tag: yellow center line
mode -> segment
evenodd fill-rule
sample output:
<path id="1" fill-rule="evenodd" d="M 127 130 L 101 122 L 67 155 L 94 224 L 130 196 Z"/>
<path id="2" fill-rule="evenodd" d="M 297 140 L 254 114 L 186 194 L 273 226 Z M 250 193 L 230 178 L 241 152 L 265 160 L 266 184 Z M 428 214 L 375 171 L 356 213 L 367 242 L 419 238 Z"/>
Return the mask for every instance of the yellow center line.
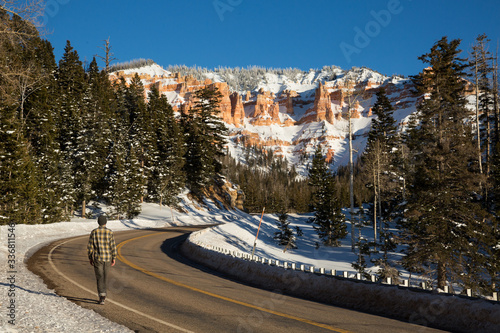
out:
<path id="1" fill-rule="evenodd" d="M 53 247 L 49 252 L 47 256 L 49 262 L 54 271 L 67 280 L 83 290 L 91 294 L 96 293 L 92 291 L 70 278 L 59 270 L 55 265 L 52 259 L 53 252 L 59 247 L 69 242 L 81 238 L 88 236 L 81 236 L 79 237 L 65 240 L 65 241 Z M 144 317 L 157 322 L 164 325 L 186 333 L 195 333 L 168 322 L 159 319 L 139 311 L 120 303 L 110 299 L 106 301 L 127 310 L 133 312 Z"/>
<path id="2" fill-rule="evenodd" d="M 118 258 L 121 261 L 125 264 L 141 272 L 174 285 L 184 288 L 216 298 L 247 307 L 272 314 L 278 316 L 305 323 L 339 333 L 351 333 L 349 331 L 316 322 L 306 319 L 286 314 L 272 310 L 257 306 L 220 295 L 187 285 L 165 277 L 149 271 L 125 259 L 121 252 L 122 247 L 129 242 L 143 238 L 152 236 L 158 233 L 153 233 L 129 239 L 118 244 L 117 248 Z"/>

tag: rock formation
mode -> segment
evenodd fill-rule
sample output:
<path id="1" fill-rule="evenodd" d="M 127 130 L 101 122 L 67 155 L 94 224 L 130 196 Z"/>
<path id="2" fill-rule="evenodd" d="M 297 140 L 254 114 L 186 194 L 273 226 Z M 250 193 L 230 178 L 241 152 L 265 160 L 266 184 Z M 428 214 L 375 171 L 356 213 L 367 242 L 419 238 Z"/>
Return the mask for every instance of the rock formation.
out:
<path id="1" fill-rule="evenodd" d="M 290 115 L 295 115 L 294 110 L 293 103 L 293 99 L 294 97 L 298 97 L 299 95 L 296 91 L 290 90 L 289 91 L 288 89 L 283 91 L 279 97 L 279 101 L 280 105 L 283 105 L 286 109 L 286 113 Z"/>
<path id="2" fill-rule="evenodd" d="M 333 150 L 334 149 L 328 148 L 325 158 L 325 161 L 330 164 L 333 164 L 334 162 L 334 158 L 335 154 Z"/>
<path id="3" fill-rule="evenodd" d="M 327 87 L 320 82 L 318 87 L 316 90 L 314 104 L 313 108 L 308 110 L 305 117 L 301 119 L 300 123 L 318 122 L 324 120 L 328 121 L 328 122 L 333 124 L 334 120 L 334 116 L 332 108 L 330 94 Z"/>
<path id="4" fill-rule="evenodd" d="M 137 73 L 145 88 L 146 93 L 155 86 L 165 95 L 176 112 L 189 112 L 194 103 L 192 96 L 195 91 L 207 87 L 219 90 L 222 96 L 220 106 L 220 118 L 229 125 L 229 139 L 234 143 L 249 145 L 272 149 L 276 154 L 286 156 L 292 153 L 296 160 L 304 161 L 308 159 L 318 142 L 325 143 L 326 161 L 332 163 L 337 154 L 338 160 L 343 160 L 342 152 L 335 151 L 337 146 L 331 143 L 346 139 L 342 123 L 347 117 L 348 99 L 345 81 L 341 78 L 325 82 L 319 79 L 289 82 L 282 83 L 281 88 L 273 84 L 266 88 L 262 87 L 257 91 L 232 91 L 226 82 L 215 82 L 208 78 L 197 79 L 193 77 L 159 70 L 158 68 L 139 68 L 136 72 L 129 70 L 111 73 L 110 80 L 115 81 L 123 78 L 128 83 Z M 411 113 L 422 98 L 412 95 L 412 81 L 401 79 L 391 79 L 381 76 L 379 78 L 355 82 L 353 97 L 352 114 L 353 120 L 372 116 L 372 107 L 375 100 L 375 94 L 383 87 L 395 109 L 400 111 L 400 120 Z M 246 124 L 258 126 L 269 126 L 273 125 L 273 129 L 255 128 Z M 297 126 L 296 128 L 275 130 L 277 126 L 282 127 Z M 319 126 L 315 122 L 327 122 Z M 357 124 L 368 124 L 364 120 Z M 362 132 L 361 137 L 367 131 Z"/>
<path id="5" fill-rule="evenodd" d="M 235 126 L 240 127 L 243 122 L 245 115 L 244 108 L 241 95 L 238 94 L 240 93 L 235 92 L 234 93 L 230 95 L 231 102 L 231 106 L 232 122 Z"/>
<path id="6" fill-rule="evenodd" d="M 257 97 L 255 106 L 255 110 L 251 117 L 255 118 L 268 113 L 268 110 L 269 106 L 268 101 L 265 95 L 263 94 L 258 94 Z"/>
<path id="7" fill-rule="evenodd" d="M 215 82 L 208 86 L 212 89 L 217 90 L 221 93 L 222 97 L 219 104 L 220 116 L 224 122 L 229 124 L 233 124 L 232 111 L 231 101 L 229 88 L 226 82 Z"/>
<path id="8" fill-rule="evenodd" d="M 281 124 L 281 122 L 279 116 L 279 105 L 277 101 L 276 103 L 272 104 L 270 108 L 270 115 L 272 122 L 273 123 L 277 124 Z"/>

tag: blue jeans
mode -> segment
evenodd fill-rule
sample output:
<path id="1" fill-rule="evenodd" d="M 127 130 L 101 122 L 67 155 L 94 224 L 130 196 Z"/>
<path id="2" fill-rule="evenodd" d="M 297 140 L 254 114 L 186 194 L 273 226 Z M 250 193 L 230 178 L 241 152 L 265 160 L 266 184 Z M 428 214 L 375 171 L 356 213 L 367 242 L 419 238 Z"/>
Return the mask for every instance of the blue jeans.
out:
<path id="1" fill-rule="evenodd" d="M 111 262 L 98 261 L 94 261 L 94 269 L 97 282 L 97 288 L 99 296 L 106 296 L 107 286 L 107 279 L 110 267 L 111 267 Z"/>

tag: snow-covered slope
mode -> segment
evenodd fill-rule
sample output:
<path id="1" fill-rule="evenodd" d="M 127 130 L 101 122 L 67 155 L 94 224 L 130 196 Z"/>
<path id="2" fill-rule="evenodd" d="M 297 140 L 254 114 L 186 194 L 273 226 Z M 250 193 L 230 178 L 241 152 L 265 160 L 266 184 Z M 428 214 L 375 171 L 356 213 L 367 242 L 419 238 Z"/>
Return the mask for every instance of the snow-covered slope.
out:
<path id="1" fill-rule="evenodd" d="M 221 115 L 230 130 L 229 150 L 235 159 L 241 157 L 242 145 L 256 145 L 273 151 L 276 155 L 284 157 L 298 169 L 299 174 L 306 175 L 309 161 L 318 144 L 335 168 L 347 164 L 348 108 L 347 91 L 352 92 L 352 100 L 354 139 L 353 146 L 356 159 L 364 150 L 372 118 L 371 109 L 376 100 L 376 92 L 383 86 L 396 110 L 393 116 L 401 130 L 407 122 L 409 115 L 415 111 L 418 98 L 412 94 L 412 85 L 411 80 L 396 76 L 389 77 L 367 68 L 354 68 L 345 70 L 332 66 L 317 70 L 302 71 L 298 70 L 268 70 L 256 68 L 215 70 L 197 69 L 184 69 L 182 73 L 165 70 L 156 63 L 148 66 L 111 73 L 110 79 L 115 80 L 123 76 L 129 81 L 136 73 L 140 77 L 147 91 L 154 85 L 164 94 L 175 109 L 180 112 L 183 106 L 192 103 L 192 93 L 198 89 L 208 85 L 214 85 L 222 92 Z M 354 89 L 347 89 L 348 82 L 354 83 Z M 251 86 L 250 90 L 242 89 Z"/>
<path id="2" fill-rule="evenodd" d="M 16 251 L 15 296 L 9 296 L 7 290 L 9 285 L 5 282 L 4 292 L 0 293 L 0 304 L 6 311 L 0 318 L 0 332 L 132 332 L 126 328 L 110 321 L 91 310 L 81 308 L 48 288 L 39 277 L 30 272 L 22 262 L 42 246 L 58 239 L 87 234 L 96 226 L 96 219 L 75 219 L 69 222 L 40 225 L 19 225 L 15 226 Z M 206 209 L 196 208 L 184 197 L 185 213 L 178 212 L 153 204 L 143 204 L 142 213 L 133 220 L 109 221 L 108 226 L 114 231 L 130 229 L 193 225 L 221 224 L 220 226 L 193 234 L 189 241 L 207 249 L 221 248 L 229 252 L 251 254 L 260 217 L 246 214 L 238 210 L 230 211 L 220 209 L 208 201 Z M 390 299 L 385 305 L 400 305 L 399 313 L 386 313 L 386 315 L 400 315 L 404 310 L 416 312 L 412 322 L 422 325 L 432 325 L 442 322 L 460 323 L 469 317 L 475 321 L 466 321 L 461 328 L 489 332 L 497 332 L 500 326 L 499 305 L 482 300 L 467 300 L 448 295 L 417 293 L 395 287 L 388 289 L 379 286 L 345 282 L 334 288 L 336 294 L 356 293 L 360 300 L 368 294 L 374 296 L 367 300 L 376 306 L 381 296 Z M 306 222 L 309 215 L 290 215 L 291 224 L 302 228 L 305 235 L 298 240 L 298 249 L 283 250 L 272 237 L 276 229 L 277 216 L 265 214 L 255 252 L 258 256 L 296 263 L 298 268 L 303 263 L 307 269 L 311 266 L 352 272 L 351 263 L 356 260 L 356 255 L 350 251 L 349 235 L 344 239 L 341 248 L 314 247 L 315 235 L 311 225 Z M 310 294 L 324 295 L 327 286 L 323 277 L 296 271 L 297 278 L 304 282 Z M 283 268 L 260 265 L 251 268 L 253 272 L 262 278 L 270 275 L 284 277 Z M 5 264 L 8 252 L 7 242 L 8 226 L 0 226 L 0 257 Z M 209 262 L 232 267 L 242 267 L 234 264 L 224 265 L 232 257 L 210 251 Z M 16 303 L 16 325 L 8 324 L 7 306 L 12 298 Z M 363 230 L 363 235 L 369 239 L 374 231 L 368 227 Z M 438 316 L 428 316 L 428 308 L 440 311 Z M 3 265 L 3 277 L 9 277 L 7 265 Z M 389 256 L 395 260 L 401 254 L 394 252 Z M 413 277 L 412 285 L 419 281 L 418 277 Z M 376 271 L 377 267 L 369 267 L 370 272 Z M 392 295 L 399 296 L 397 301 Z M 404 271 L 403 277 L 408 278 Z M 431 304 L 425 307 L 421 304 Z"/>

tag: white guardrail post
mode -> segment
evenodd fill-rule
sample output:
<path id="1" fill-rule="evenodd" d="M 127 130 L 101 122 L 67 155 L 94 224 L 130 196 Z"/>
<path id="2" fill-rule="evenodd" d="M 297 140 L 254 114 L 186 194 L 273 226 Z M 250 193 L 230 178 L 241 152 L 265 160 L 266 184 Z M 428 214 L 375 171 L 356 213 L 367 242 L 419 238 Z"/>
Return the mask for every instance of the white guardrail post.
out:
<path id="1" fill-rule="evenodd" d="M 271 266 L 281 267 L 285 269 L 297 270 L 313 273 L 318 272 L 319 274 L 324 275 L 337 276 L 338 272 L 334 269 L 329 270 L 329 273 L 325 272 L 327 271 L 323 266 L 316 271 L 315 266 L 311 265 L 306 271 L 306 265 L 301 263 L 298 268 L 296 263 L 284 261 L 282 267 L 279 260 L 269 259 L 245 253 L 241 253 L 235 250 L 232 251 L 225 248 L 209 245 L 196 244 L 199 246 L 204 247 L 212 251 L 238 258 L 250 261 L 258 262 L 263 264 L 267 264 Z M 429 286 L 424 280 L 417 285 L 412 287 L 417 287 L 425 290 L 429 290 Z M 493 292 L 490 300 L 498 302 L 500 301 L 498 292 Z M 405 279 L 398 285 L 402 287 L 410 287 L 410 281 Z M 377 283 L 377 275 L 370 274 L 369 282 Z M 388 277 L 381 283 L 392 285 L 393 282 L 392 278 Z M 441 292 L 444 293 L 450 293 L 450 286 L 446 285 Z M 359 280 L 363 280 L 363 277 L 361 273 L 356 273 L 354 279 Z M 472 289 L 466 289 L 466 295 L 469 297 L 473 297 Z M 349 279 L 349 272 L 344 270 L 341 277 Z"/>

